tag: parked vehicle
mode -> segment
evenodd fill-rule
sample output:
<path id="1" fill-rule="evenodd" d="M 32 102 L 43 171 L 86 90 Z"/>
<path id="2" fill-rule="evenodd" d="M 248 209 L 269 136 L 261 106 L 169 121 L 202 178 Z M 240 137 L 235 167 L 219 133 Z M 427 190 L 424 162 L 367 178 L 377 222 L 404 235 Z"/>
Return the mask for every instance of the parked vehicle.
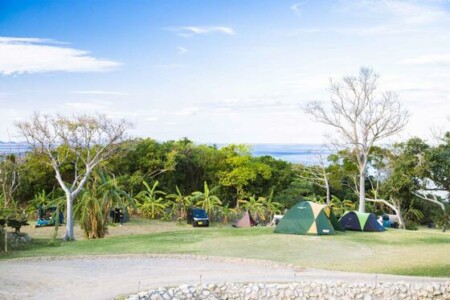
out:
<path id="1" fill-rule="evenodd" d="M 188 209 L 187 214 L 187 223 L 193 225 L 193 227 L 202 226 L 208 227 L 209 225 L 209 218 L 207 213 L 204 209 L 195 207 L 193 207 Z"/>

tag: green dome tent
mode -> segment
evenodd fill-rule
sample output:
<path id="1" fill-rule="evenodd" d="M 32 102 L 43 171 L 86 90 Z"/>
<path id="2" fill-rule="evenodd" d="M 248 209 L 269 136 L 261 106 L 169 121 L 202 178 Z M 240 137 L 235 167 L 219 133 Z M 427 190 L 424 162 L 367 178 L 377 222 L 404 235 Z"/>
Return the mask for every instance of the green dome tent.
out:
<path id="1" fill-rule="evenodd" d="M 274 233 L 280 233 L 310 235 L 330 235 L 335 234 L 335 230 L 342 230 L 336 218 L 330 208 L 326 206 L 308 201 L 301 201 L 292 207 L 279 222 L 275 229 Z"/>
<path id="2" fill-rule="evenodd" d="M 345 213 L 339 220 L 340 225 L 347 230 L 366 231 L 378 231 L 378 232 L 387 230 L 380 224 L 379 224 L 374 214 L 372 213 L 363 213 L 354 211 L 350 211 Z"/>

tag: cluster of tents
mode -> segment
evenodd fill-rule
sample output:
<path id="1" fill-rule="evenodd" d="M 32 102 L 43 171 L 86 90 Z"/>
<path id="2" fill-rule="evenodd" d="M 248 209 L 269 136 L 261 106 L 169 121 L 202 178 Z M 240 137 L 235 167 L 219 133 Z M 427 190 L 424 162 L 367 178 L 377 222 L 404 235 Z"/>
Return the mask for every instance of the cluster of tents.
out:
<path id="1" fill-rule="evenodd" d="M 360 231 L 370 231 L 379 232 L 387 230 L 377 221 L 376 216 L 372 213 L 362 213 L 353 211 L 347 212 L 338 220 L 331 209 L 327 206 L 308 201 L 301 201 L 288 210 L 283 217 L 278 223 L 274 232 L 278 233 L 312 235 L 333 235 L 337 231 L 353 230 Z M 247 227 L 256 226 L 257 223 L 247 211 L 242 218 L 233 225 L 236 227 Z"/>

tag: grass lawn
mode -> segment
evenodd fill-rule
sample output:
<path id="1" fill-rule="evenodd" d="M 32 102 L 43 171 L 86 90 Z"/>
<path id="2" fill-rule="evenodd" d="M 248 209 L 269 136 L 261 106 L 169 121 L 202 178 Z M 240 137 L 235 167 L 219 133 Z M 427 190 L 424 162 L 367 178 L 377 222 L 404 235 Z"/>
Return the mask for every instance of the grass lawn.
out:
<path id="1" fill-rule="evenodd" d="M 13 252 L 0 258 L 4 259 L 21 257 L 122 254 L 188 254 L 261 259 L 294 264 L 303 267 L 362 272 L 426 276 L 435 276 L 450 277 L 450 232 L 444 233 L 437 230 L 422 229 L 415 231 L 390 230 L 380 233 L 366 233 L 349 231 L 332 236 L 310 236 L 274 234 L 273 228 L 265 227 L 242 229 L 227 227 L 195 228 L 182 224 L 155 221 L 135 220 L 121 227 L 115 226 L 110 228 L 111 236 L 97 240 L 80 240 L 69 243 L 58 242 L 54 247 L 48 245 L 50 235 L 44 236 L 30 233 L 34 239 L 33 244 L 26 249 Z"/>

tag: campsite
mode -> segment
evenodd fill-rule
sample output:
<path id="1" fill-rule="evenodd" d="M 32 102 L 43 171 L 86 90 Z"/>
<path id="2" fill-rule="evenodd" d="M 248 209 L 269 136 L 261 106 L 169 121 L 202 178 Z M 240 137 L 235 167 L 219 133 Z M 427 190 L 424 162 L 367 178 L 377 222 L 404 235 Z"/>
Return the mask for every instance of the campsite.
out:
<path id="1" fill-rule="evenodd" d="M 450 0 L 340 0 L 336 1 L 250 0 L 162 0 L 98 0 L 34 1 L 0 0 L 0 299 L 225 299 L 234 300 L 249 299 L 450 299 Z"/>
<path id="2" fill-rule="evenodd" d="M 28 232 L 35 237 L 35 242 L 28 250 L 15 252 L 7 258 L 31 257 L 129 254 L 168 254 L 209 255 L 217 257 L 229 257 L 267 260 L 291 264 L 301 267 L 371 273 L 446 277 L 450 277 L 447 254 L 450 249 L 450 234 L 424 228 L 418 231 L 389 230 L 382 233 L 347 231 L 343 233 L 338 231 L 335 235 L 329 236 L 274 234 L 274 227 L 264 226 L 245 228 L 237 228 L 216 224 L 210 228 L 195 228 L 190 225 L 140 219 L 132 219 L 126 225 L 110 227 L 110 237 L 103 239 L 91 240 L 79 240 L 75 243 L 62 244 L 58 241 L 57 247 L 50 247 L 46 244 L 51 240 L 52 228 L 23 228 L 23 232 Z M 83 233 L 78 228 L 76 236 L 82 239 Z"/>

